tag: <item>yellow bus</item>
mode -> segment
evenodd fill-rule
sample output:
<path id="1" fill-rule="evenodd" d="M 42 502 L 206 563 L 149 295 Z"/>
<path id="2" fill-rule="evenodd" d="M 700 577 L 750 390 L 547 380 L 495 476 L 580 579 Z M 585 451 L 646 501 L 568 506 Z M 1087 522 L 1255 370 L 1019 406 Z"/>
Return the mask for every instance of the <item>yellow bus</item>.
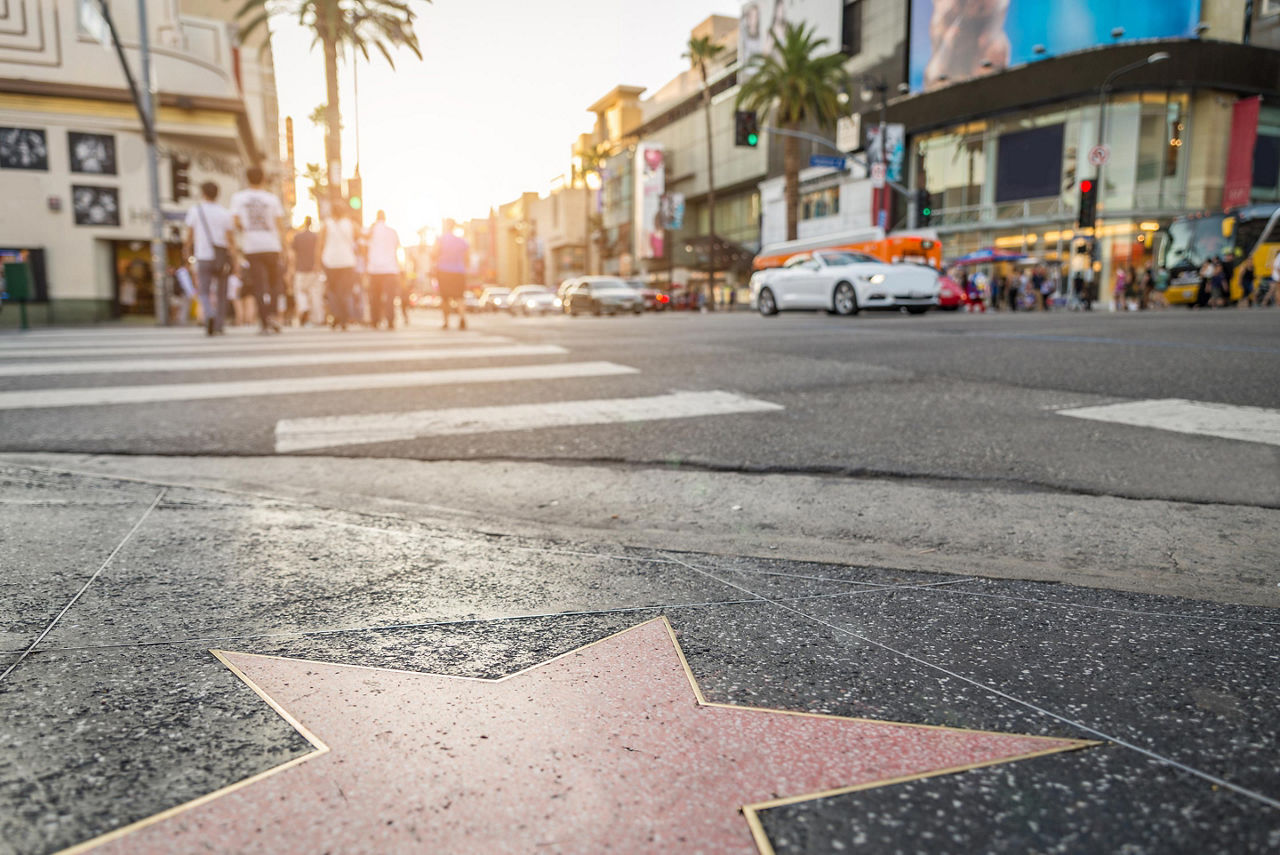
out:
<path id="1" fill-rule="evenodd" d="M 1276 226 L 1280 217 L 1280 203 L 1266 203 L 1239 207 L 1223 212 L 1209 212 L 1175 218 L 1162 235 L 1163 240 L 1159 257 L 1161 266 L 1168 271 L 1170 278 L 1165 297 L 1170 305 L 1191 305 L 1195 303 L 1200 280 L 1199 271 L 1206 259 L 1231 258 L 1233 271 L 1230 287 L 1230 301 L 1234 303 L 1242 298 L 1241 270 L 1244 259 L 1251 257 L 1254 262 L 1255 282 L 1270 276 L 1274 266 L 1280 261 L 1280 229 Z"/>

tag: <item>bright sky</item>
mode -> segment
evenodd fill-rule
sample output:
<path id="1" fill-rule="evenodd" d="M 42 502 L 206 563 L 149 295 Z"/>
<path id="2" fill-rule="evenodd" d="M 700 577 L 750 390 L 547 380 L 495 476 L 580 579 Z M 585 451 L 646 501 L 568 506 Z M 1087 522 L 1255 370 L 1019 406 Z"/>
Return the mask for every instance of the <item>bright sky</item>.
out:
<path id="1" fill-rule="evenodd" d="M 486 216 L 490 207 L 514 200 L 523 190 L 546 192 L 552 179 L 569 171 L 571 143 L 593 124 L 587 107 L 618 84 L 647 86 L 650 94 L 687 66 L 681 58 L 691 29 L 709 14 L 736 15 L 741 0 L 497 0 L 411 0 L 420 11 L 416 27 L 425 61 L 403 51 L 393 72 L 379 55 L 359 65 L 360 164 L 368 222 L 380 207 L 408 244 L 422 226 L 437 227 L 442 217 Z M 325 97 L 322 53 L 309 47 L 310 38 L 287 18 L 273 22 L 273 41 L 281 116 L 293 116 L 297 168 L 323 161 L 323 130 L 311 124 L 307 116 Z M 340 62 L 344 170 L 349 176 L 357 160 L 351 63 Z M 299 182 L 297 219 L 310 211 L 305 187 Z"/>

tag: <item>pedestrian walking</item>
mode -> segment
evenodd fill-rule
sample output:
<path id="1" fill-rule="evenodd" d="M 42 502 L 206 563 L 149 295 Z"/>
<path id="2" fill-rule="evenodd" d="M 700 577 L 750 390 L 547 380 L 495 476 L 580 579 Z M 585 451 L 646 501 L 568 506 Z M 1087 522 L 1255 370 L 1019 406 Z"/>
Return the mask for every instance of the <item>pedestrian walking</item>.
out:
<path id="1" fill-rule="evenodd" d="M 228 278 L 232 271 L 232 257 L 235 246 L 233 215 L 216 201 L 220 190 L 215 182 L 204 182 L 201 186 L 201 200 L 189 210 L 184 221 L 186 228 L 182 257 L 194 260 L 198 290 L 207 336 L 223 333 L 228 313 Z"/>
<path id="2" fill-rule="evenodd" d="M 1255 285 L 1255 305 L 1260 307 L 1269 305 L 1273 306 L 1277 305 L 1277 295 L 1280 290 L 1280 253 L 1275 257 L 1271 275 L 1268 279 L 1256 280 Z"/>
<path id="3" fill-rule="evenodd" d="M 370 317 L 371 326 L 376 329 L 384 319 L 388 330 L 395 329 L 395 302 L 402 278 L 399 259 L 400 240 L 395 230 L 386 223 L 385 211 L 378 210 L 374 224 L 370 227 L 367 238 L 368 258 Z"/>
<path id="4" fill-rule="evenodd" d="M 301 227 L 291 238 L 289 254 L 300 325 L 323 326 L 326 322 L 326 314 L 318 251 L 318 235 L 312 229 L 312 218 L 306 216 Z"/>
<path id="5" fill-rule="evenodd" d="M 1194 308 L 1203 308 L 1209 305 L 1211 297 L 1212 280 L 1215 274 L 1216 266 L 1212 259 L 1206 259 L 1200 267 L 1195 300 L 1193 304 Z"/>
<path id="6" fill-rule="evenodd" d="M 1255 272 L 1254 263 L 1252 257 L 1247 257 L 1241 265 L 1240 280 L 1242 296 L 1242 300 L 1245 305 L 1251 307 L 1254 305 L 1254 288 Z"/>
<path id="7" fill-rule="evenodd" d="M 284 209 L 277 197 L 264 188 L 265 173 L 259 166 L 253 166 L 246 171 L 247 189 L 235 193 L 231 200 L 231 209 L 240 233 L 240 245 L 247 264 L 246 283 L 249 295 L 256 298 L 262 333 L 281 331 L 278 315 L 284 290 L 280 263 L 285 230 Z"/>
<path id="8" fill-rule="evenodd" d="M 459 317 L 458 330 L 466 329 L 465 293 L 467 263 L 469 254 L 469 246 L 466 240 L 455 233 L 457 223 L 452 219 L 446 219 L 443 224 L 443 231 L 435 246 L 434 253 L 435 269 L 443 316 L 442 329 L 448 329 L 451 305 L 455 306 Z"/>
<path id="9" fill-rule="evenodd" d="M 1114 284 L 1112 299 L 1112 307 L 1114 311 L 1125 311 L 1126 307 L 1126 297 L 1129 280 L 1129 274 L 1125 267 L 1121 266 L 1115 271 Z"/>
<path id="10" fill-rule="evenodd" d="M 341 201 L 334 201 L 331 207 L 330 215 L 324 220 L 318 238 L 318 253 L 325 273 L 326 291 L 332 317 L 331 325 L 333 329 L 346 330 L 352 321 L 352 291 L 356 278 L 356 229 L 345 203 Z"/>
<path id="11" fill-rule="evenodd" d="M 184 326 L 188 325 L 191 319 L 192 308 L 197 296 L 197 291 L 190 272 L 185 264 L 180 264 L 171 270 L 173 284 L 172 293 L 174 297 L 174 320 L 177 325 Z"/>

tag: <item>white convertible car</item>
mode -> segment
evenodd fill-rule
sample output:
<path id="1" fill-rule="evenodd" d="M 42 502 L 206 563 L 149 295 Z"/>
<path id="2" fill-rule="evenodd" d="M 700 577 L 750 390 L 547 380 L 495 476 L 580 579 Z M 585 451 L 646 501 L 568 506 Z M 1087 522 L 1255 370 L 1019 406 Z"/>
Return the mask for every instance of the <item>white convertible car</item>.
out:
<path id="1" fill-rule="evenodd" d="M 826 310 L 841 315 L 853 315 L 864 309 L 890 309 L 903 308 L 912 313 L 922 313 L 937 305 L 940 287 L 938 271 L 926 266 L 909 264 L 886 264 L 870 256 L 843 250 L 818 250 L 792 256 L 783 267 L 754 272 L 750 280 L 752 305 L 767 317 L 785 309 Z"/>

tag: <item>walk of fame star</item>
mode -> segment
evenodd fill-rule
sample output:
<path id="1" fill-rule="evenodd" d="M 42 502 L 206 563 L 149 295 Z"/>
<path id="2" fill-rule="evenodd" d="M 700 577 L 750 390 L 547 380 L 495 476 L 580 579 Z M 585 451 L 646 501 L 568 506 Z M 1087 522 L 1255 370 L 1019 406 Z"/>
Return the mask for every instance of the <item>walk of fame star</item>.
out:
<path id="1" fill-rule="evenodd" d="M 315 746 L 315 751 L 274 769 L 67 851 L 117 852 L 484 852 L 773 852 L 756 813 L 767 807 L 1084 747 L 1085 741 L 894 723 L 708 703 L 701 694 L 666 618 L 658 618 L 503 679 L 486 680 L 217 651 L 213 652 Z"/>

